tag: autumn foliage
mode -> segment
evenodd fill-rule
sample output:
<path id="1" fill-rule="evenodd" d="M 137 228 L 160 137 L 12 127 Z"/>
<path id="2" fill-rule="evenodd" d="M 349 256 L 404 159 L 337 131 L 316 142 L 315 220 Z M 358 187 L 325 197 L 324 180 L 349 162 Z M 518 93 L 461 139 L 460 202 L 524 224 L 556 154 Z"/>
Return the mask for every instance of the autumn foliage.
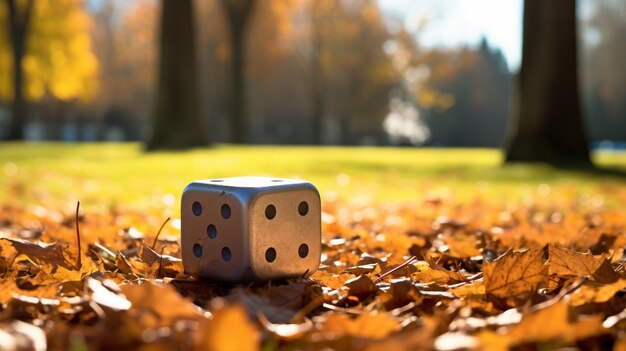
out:
<path id="1" fill-rule="evenodd" d="M 352 205 L 328 199 L 323 205 L 323 251 L 321 268 L 309 279 L 297 279 L 245 286 L 228 285 L 213 281 L 200 281 L 185 274 L 182 268 L 176 218 L 155 240 L 160 225 L 151 226 L 156 217 L 138 213 L 65 213 L 40 207 L 28 209 L 4 206 L 0 216 L 0 345 L 23 349 L 36 349 L 43 344 L 51 348 L 128 349 L 132 348 L 242 350 L 285 348 L 292 349 L 440 350 L 579 347 L 623 350 L 626 313 L 624 258 L 626 214 L 622 209 L 588 208 L 580 204 L 552 206 L 495 206 L 478 200 L 468 204 L 448 203 L 444 199 L 430 198 L 400 204 Z M 81 239 L 80 262 L 76 244 L 78 230 Z"/>

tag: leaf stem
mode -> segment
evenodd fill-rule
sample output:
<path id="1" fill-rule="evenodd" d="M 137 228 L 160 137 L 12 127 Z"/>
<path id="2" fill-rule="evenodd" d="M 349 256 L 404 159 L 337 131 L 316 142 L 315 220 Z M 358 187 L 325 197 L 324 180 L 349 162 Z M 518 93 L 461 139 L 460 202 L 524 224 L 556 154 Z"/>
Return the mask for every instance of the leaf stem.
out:
<path id="1" fill-rule="evenodd" d="M 169 216 L 163 223 L 159 229 L 151 247 L 154 251 L 154 249 L 158 240 L 158 238 L 161 232 L 165 225 L 169 222 L 171 218 Z"/>
<path id="2" fill-rule="evenodd" d="M 385 277 L 410 264 L 416 260 L 418 258 L 415 256 L 413 256 L 400 265 L 383 274 L 380 276 L 375 280 L 374 279 L 374 283 L 376 283 L 380 281 Z"/>
<path id="3" fill-rule="evenodd" d="M 75 217 L 76 232 L 77 238 L 77 244 L 78 256 L 76 265 L 76 269 L 78 269 L 82 268 L 82 259 L 80 235 L 79 226 L 79 215 L 80 201 L 77 201 L 77 203 Z"/>

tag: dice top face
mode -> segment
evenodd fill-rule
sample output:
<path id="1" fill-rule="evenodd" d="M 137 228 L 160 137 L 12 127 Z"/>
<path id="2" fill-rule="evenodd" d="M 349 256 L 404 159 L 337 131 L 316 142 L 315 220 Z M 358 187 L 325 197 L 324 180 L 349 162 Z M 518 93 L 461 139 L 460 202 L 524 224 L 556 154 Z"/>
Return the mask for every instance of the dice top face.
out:
<path id="1" fill-rule="evenodd" d="M 315 271 L 319 264 L 321 248 L 321 207 L 319 193 L 311 183 L 301 180 L 258 177 L 237 177 L 196 181 L 188 185 L 183 194 L 181 205 L 182 256 L 185 270 L 195 276 L 233 282 L 263 281 L 309 275 Z"/>

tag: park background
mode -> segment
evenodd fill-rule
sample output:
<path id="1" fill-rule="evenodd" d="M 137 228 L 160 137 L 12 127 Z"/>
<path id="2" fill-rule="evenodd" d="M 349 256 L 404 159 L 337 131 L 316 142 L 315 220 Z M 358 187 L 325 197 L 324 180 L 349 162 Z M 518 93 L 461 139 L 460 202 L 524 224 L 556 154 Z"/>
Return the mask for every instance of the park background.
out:
<path id="1" fill-rule="evenodd" d="M 209 1 L 173 0 L 0 0 L 0 349 L 162 349 L 408 349 L 626 349 L 626 235 L 626 151 L 626 58 L 626 4 L 619 0 L 432 1 L 390 0 L 231 0 Z M 310 277 L 248 285 L 231 285 L 186 275 L 181 258 L 180 195 L 192 180 L 241 175 L 303 178 L 318 186 L 322 199 L 321 267 Z"/>
<path id="2" fill-rule="evenodd" d="M 204 143 L 383 145 L 498 148 L 504 146 L 513 109 L 514 79 L 520 67 L 522 42 L 522 1 L 499 2 L 482 0 L 468 4 L 452 1 L 287 1 L 251 1 L 252 6 L 228 17 L 227 1 L 197 1 L 189 13 L 171 14 L 183 18 L 175 26 L 191 25 L 185 35 L 191 41 L 179 40 L 167 49 L 178 61 L 166 62 L 180 77 L 185 66 L 193 66 L 194 81 L 176 89 L 192 89 L 184 93 L 193 97 L 194 113 L 205 136 Z M 159 1 L 35 1 L 31 10 L 28 1 L 10 1 L 17 4 L 17 13 L 27 21 L 21 47 L 23 106 L 18 114 L 24 140 L 101 141 L 133 141 L 149 139 L 158 105 L 160 46 L 164 39 L 160 29 L 162 7 Z M 605 0 L 577 2 L 580 98 L 589 144 L 594 147 L 623 149 L 626 138 L 626 74 L 624 65 L 625 5 L 622 1 Z M 13 44 L 7 4 L 0 7 L 0 18 L 3 25 L 0 37 L 0 139 L 9 139 L 15 81 Z M 170 130 L 186 126 L 183 116 L 189 112 L 179 110 L 171 119 Z"/>

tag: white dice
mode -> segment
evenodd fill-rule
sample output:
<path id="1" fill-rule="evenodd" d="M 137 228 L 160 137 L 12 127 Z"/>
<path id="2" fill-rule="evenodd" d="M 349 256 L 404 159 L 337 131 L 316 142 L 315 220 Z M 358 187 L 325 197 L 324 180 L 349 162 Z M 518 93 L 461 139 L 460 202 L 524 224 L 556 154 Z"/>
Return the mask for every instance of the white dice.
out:
<path id="1" fill-rule="evenodd" d="M 184 190 L 181 203 L 181 234 L 182 258 L 185 271 L 195 276 L 229 282 L 257 282 L 310 275 L 319 267 L 321 247 L 321 206 L 319 193 L 313 184 L 302 180 L 259 177 L 236 177 L 232 178 L 201 180 L 190 183 Z"/>

